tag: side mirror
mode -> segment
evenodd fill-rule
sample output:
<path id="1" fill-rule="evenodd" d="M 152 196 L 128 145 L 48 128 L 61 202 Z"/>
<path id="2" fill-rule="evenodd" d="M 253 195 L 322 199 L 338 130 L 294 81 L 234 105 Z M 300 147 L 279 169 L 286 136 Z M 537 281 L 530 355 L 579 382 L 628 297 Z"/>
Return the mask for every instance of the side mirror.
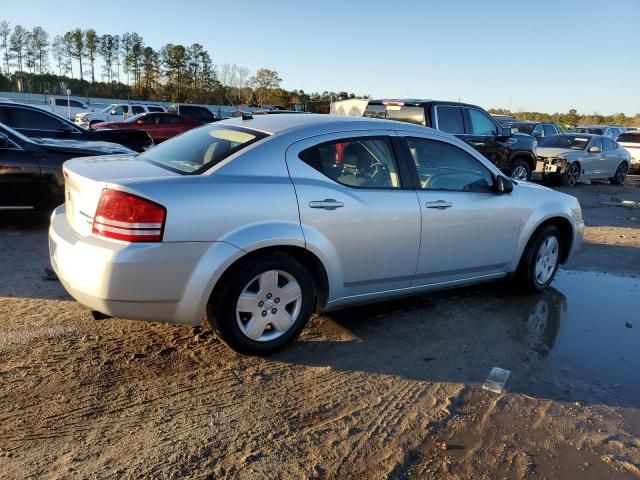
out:
<path id="1" fill-rule="evenodd" d="M 3 133 L 0 133 L 0 150 L 5 150 L 9 148 L 9 140 L 7 135 Z"/>
<path id="2" fill-rule="evenodd" d="M 115 109 L 114 109 L 110 111 L 110 115 L 115 115 L 117 114 Z"/>
<path id="3" fill-rule="evenodd" d="M 505 137 L 507 138 L 512 136 L 512 128 L 510 127 L 503 127 L 501 131 L 501 137 Z"/>
<path id="4" fill-rule="evenodd" d="M 600 153 L 601 151 L 600 147 L 596 146 L 591 146 L 588 151 L 591 153 Z"/>
<path id="5" fill-rule="evenodd" d="M 513 192 L 513 182 L 507 178 L 499 175 L 496 179 L 496 192 L 499 194 L 507 194 Z"/>

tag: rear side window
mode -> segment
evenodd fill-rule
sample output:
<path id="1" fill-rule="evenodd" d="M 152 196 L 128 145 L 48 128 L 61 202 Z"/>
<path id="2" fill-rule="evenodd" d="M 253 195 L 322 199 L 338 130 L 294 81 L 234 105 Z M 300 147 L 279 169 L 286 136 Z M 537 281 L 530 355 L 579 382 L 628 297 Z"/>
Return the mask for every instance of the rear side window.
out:
<path id="1" fill-rule="evenodd" d="M 445 142 L 420 138 L 406 138 L 407 143 L 418 172 L 421 188 L 425 190 L 441 190 L 475 192 L 489 192 L 493 190 L 493 178 L 489 170 L 469 154 L 458 147 Z"/>
<path id="2" fill-rule="evenodd" d="M 263 133 L 237 127 L 220 125 L 222 126 L 207 126 L 191 130 L 184 134 L 162 143 L 138 156 L 140 158 L 178 173 L 187 174 L 196 174 L 204 171 L 231 155 L 267 136 Z"/>
<path id="3" fill-rule="evenodd" d="M 135 105 L 131 107 L 132 113 L 134 115 L 141 114 L 139 113 L 144 113 L 145 111 L 144 107 Z"/>
<path id="4" fill-rule="evenodd" d="M 161 107 L 153 106 L 149 106 L 148 109 L 149 112 L 164 112 L 163 108 Z"/>
<path id="5" fill-rule="evenodd" d="M 401 187 L 398 168 L 391 144 L 387 137 L 367 137 L 346 139 L 324 143 L 309 148 L 299 153 L 299 158 L 316 170 L 333 180 L 343 185 L 358 188 L 390 188 L 395 189 Z"/>
<path id="6" fill-rule="evenodd" d="M 614 150 L 617 148 L 617 144 L 611 139 L 607 137 L 602 138 L 603 144 L 603 150 L 605 151 L 609 151 Z"/>
<path id="7" fill-rule="evenodd" d="M 600 148 L 602 151 L 603 147 L 603 142 L 601 137 L 594 137 L 591 142 L 590 147 L 595 147 L 593 146 Z"/>
<path id="8" fill-rule="evenodd" d="M 425 111 L 424 107 L 416 106 L 384 105 L 373 104 L 375 105 L 368 105 L 363 117 L 376 118 L 394 120 L 425 126 Z"/>
<path id="9" fill-rule="evenodd" d="M 462 108 L 458 107 L 440 106 L 436 107 L 438 123 L 438 129 L 453 134 L 464 134 L 465 132 L 463 118 Z"/>
<path id="10" fill-rule="evenodd" d="M 12 128 L 18 128 L 40 130 L 58 130 L 62 128 L 66 125 L 65 123 L 44 112 L 39 112 L 31 110 L 19 108 L 5 108 L 4 111 L 5 123 Z"/>

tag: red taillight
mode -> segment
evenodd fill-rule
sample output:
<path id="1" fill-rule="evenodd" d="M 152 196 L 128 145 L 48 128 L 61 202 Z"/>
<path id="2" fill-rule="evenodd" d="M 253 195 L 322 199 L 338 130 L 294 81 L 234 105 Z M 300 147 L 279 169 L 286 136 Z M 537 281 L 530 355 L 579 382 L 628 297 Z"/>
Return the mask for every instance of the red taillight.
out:
<path id="1" fill-rule="evenodd" d="M 162 206 L 146 199 L 119 190 L 103 189 L 93 222 L 92 232 L 97 235 L 132 242 L 161 242 L 166 215 L 166 209 Z"/>

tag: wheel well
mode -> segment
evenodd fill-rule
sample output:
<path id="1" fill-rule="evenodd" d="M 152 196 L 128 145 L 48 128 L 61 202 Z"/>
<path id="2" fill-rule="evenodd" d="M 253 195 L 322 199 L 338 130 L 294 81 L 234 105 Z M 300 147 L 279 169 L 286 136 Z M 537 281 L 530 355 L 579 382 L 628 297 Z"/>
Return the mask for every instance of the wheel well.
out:
<path id="1" fill-rule="evenodd" d="M 240 268 L 257 257 L 277 253 L 284 253 L 289 255 L 296 259 L 309 273 L 313 278 L 316 289 L 316 309 L 322 309 L 328 301 L 329 289 L 328 279 L 326 271 L 321 261 L 311 252 L 301 247 L 291 246 L 278 246 L 274 247 L 268 247 L 249 252 L 228 267 L 216 283 L 210 298 L 216 298 L 220 293 L 225 283 L 227 278 L 235 269 Z"/>
<path id="2" fill-rule="evenodd" d="M 521 160 L 525 162 L 529 167 L 531 172 L 535 171 L 536 165 L 536 160 L 533 156 L 520 154 L 521 155 L 518 155 L 514 156 L 513 161 Z"/>
<path id="3" fill-rule="evenodd" d="M 571 249 L 573 238 L 573 228 L 570 222 L 566 219 L 562 217 L 554 217 L 546 220 L 538 226 L 531 236 L 531 238 L 539 231 L 548 225 L 555 225 L 560 229 L 562 250 L 559 259 L 560 263 L 565 263 Z"/>

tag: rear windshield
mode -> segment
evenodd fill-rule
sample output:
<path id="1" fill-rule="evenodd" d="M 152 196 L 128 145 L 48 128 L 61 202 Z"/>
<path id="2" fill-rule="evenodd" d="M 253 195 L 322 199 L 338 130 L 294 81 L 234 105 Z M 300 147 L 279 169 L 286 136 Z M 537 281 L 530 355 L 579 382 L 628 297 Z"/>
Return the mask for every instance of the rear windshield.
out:
<path id="1" fill-rule="evenodd" d="M 521 124 L 514 123 L 510 124 L 511 127 L 513 132 L 523 133 L 531 135 L 533 131 L 537 124 Z"/>
<path id="2" fill-rule="evenodd" d="M 585 136 L 563 134 L 565 135 L 555 135 L 547 137 L 538 143 L 538 147 L 549 148 L 567 148 L 577 150 L 584 150 L 591 139 Z"/>
<path id="3" fill-rule="evenodd" d="M 425 126 L 425 115 L 423 107 L 390 105 L 381 105 L 369 104 L 363 116 L 365 117 L 385 119 L 401 121 Z"/>
<path id="4" fill-rule="evenodd" d="M 604 128 L 594 127 L 577 127 L 573 129 L 572 128 L 571 132 L 581 133 L 596 134 L 600 135 L 604 134 Z"/>
<path id="5" fill-rule="evenodd" d="M 622 133 L 617 139 L 618 142 L 635 143 L 636 143 L 640 144 L 640 134 L 636 132 L 637 133 Z"/>
<path id="6" fill-rule="evenodd" d="M 229 156 L 257 141 L 267 136 L 266 134 L 238 127 L 219 124 L 215 126 L 208 125 L 192 130 L 171 139 L 143 153 L 138 157 L 181 174 L 196 174 L 205 171 Z"/>

